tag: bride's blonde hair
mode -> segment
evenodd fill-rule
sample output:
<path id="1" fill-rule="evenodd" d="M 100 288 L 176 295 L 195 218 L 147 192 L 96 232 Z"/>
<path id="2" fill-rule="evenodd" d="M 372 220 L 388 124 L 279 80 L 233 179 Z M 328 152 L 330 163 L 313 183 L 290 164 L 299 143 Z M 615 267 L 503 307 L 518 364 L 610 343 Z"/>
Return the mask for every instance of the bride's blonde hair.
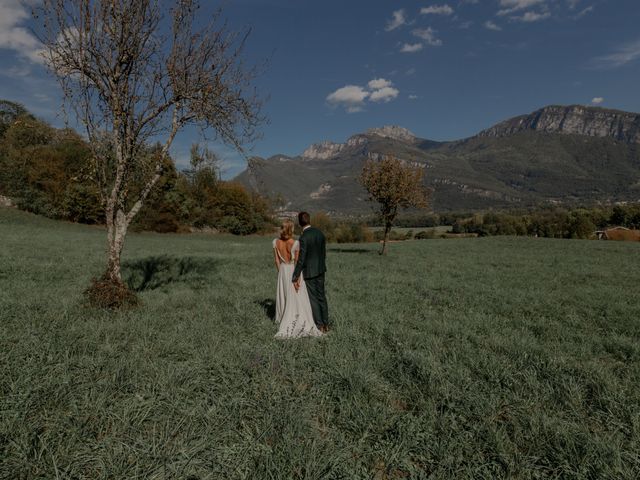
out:
<path id="1" fill-rule="evenodd" d="M 280 239 L 284 241 L 288 241 L 289 239 L 293 238 L 294 228 L 294 223 L 290 220 L 284 220 L 281 225 L 280 228 Z"/>

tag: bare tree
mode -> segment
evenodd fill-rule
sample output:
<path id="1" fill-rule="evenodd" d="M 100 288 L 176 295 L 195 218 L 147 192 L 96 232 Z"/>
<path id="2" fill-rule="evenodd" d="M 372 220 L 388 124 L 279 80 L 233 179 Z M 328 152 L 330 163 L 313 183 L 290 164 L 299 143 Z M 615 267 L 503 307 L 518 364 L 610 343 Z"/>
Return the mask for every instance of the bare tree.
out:
<path id="1" fill-rule="evenodd" d="M 198 0 L 175 0 L 170 11 L 162 7 L 168 3 L 162 0 L 44 0 L 34 13 L 39 22 L 46 64 L 61 84 L 67 105 L 71 106 L 86 130 L 92 151 L 95 170 L 105 207 L 108 242 L 108 259 L 105 278 L 121 287 L 120 260 L 128 227 L 161 177 L 175 136 L 186 126 L 193 125 L 242 151 L 242 145 L 255 137 L 255 130 L 262 119 L 259 114 L 261 102 L 251 85 L 257 70 L 244 68 L 241 56 L 248 32 L 232 32 L 222 20 L 220 10 L 206 17 L 210 20 L 203 28 L 195 29 L 196 14 L 200 7 Z M 159 154 L 149 156 L 147 145 L 160 142 Z M 134 186 L 134 179 L 143 177 L 142 188 Z"/>
<path id="2" fill-rule="evenodd" d="M 369 200 L 379 203 L 379 214 L 384 225 L 384 234 L 383 243 L 380 254 L 386 254 L 388 238 L 399 209 L 414 208 L 427 208 L 430 192 L 423 184 L 423 168 L 418 165 L 413 165 L 392 156 L 385 156 L 379 160 L 368 159 L 364 164 L 361 176 L 361 182 L 369 194 Z"/>

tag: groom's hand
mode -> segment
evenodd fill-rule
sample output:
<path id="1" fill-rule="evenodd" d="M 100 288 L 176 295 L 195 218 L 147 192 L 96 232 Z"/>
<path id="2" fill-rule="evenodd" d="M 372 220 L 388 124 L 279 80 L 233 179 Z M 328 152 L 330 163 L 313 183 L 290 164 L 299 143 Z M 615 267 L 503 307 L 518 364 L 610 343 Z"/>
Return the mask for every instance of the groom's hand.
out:
<path id="1" fill-rule="evenodd" d="M 299 278 L 293 282 L 296 292 L 298 292 L 300 287 L 300 280 Z"/>

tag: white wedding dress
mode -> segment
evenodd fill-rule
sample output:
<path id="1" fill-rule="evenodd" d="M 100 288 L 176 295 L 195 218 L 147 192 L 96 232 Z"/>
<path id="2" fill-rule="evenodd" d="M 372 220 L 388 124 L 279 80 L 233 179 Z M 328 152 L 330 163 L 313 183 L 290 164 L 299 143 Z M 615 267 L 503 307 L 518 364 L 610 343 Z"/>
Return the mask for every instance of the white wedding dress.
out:
<path id="1" fill-rule="evenodd" d="M 317 328 L 313 319 L 307 288 L 301 275 L 300 289 L 296 291 L 292 281 L 296 255 L 299 249 L 299 242 L 295 241 L 291 250 L 291 260 L 287 262 L 276 247 L 277 239 L 273 239 L 273 247 L 280 260 L 280 264 L 277 281 L 276 312 L 276 323 L 280 325 L 275 337 L 281 339 L 305 337 L 318 337 L 324 334 Z"/>

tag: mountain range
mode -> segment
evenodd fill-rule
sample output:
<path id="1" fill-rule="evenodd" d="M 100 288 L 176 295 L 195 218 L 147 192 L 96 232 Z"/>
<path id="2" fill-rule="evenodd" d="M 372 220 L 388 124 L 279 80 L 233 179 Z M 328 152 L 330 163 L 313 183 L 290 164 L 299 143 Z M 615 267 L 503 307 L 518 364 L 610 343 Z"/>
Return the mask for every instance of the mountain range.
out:
<path id="1" fill-rule="evenodd" d="M 298 156 L 277 155 L 267 158 L 254 157 L 249 159 L 248 167 L 235 179 L 260 194 L 281 198 L 284 210 L 325 211 L 334 215 L 347 215 L 371 212 L 366 193 L 358 181 L 363 164 L 368 159 L 378 159 L 386 155 L 394 155 L 424 169 L 425 184 L 433 189 L 432 208 L 437 212 L 538 206 L 545 204 L 564 204 L 568 205 L 640 201 L 640 114 L 580 105 L 562 106 L 553 105 L 499 123 L 469 138 L 453 141 L 442 142 L 419 138 L 408 130 L 397 126 L 375 128 L 352 136 L 344 143 L 324 142 L 312 145 Z"/>

